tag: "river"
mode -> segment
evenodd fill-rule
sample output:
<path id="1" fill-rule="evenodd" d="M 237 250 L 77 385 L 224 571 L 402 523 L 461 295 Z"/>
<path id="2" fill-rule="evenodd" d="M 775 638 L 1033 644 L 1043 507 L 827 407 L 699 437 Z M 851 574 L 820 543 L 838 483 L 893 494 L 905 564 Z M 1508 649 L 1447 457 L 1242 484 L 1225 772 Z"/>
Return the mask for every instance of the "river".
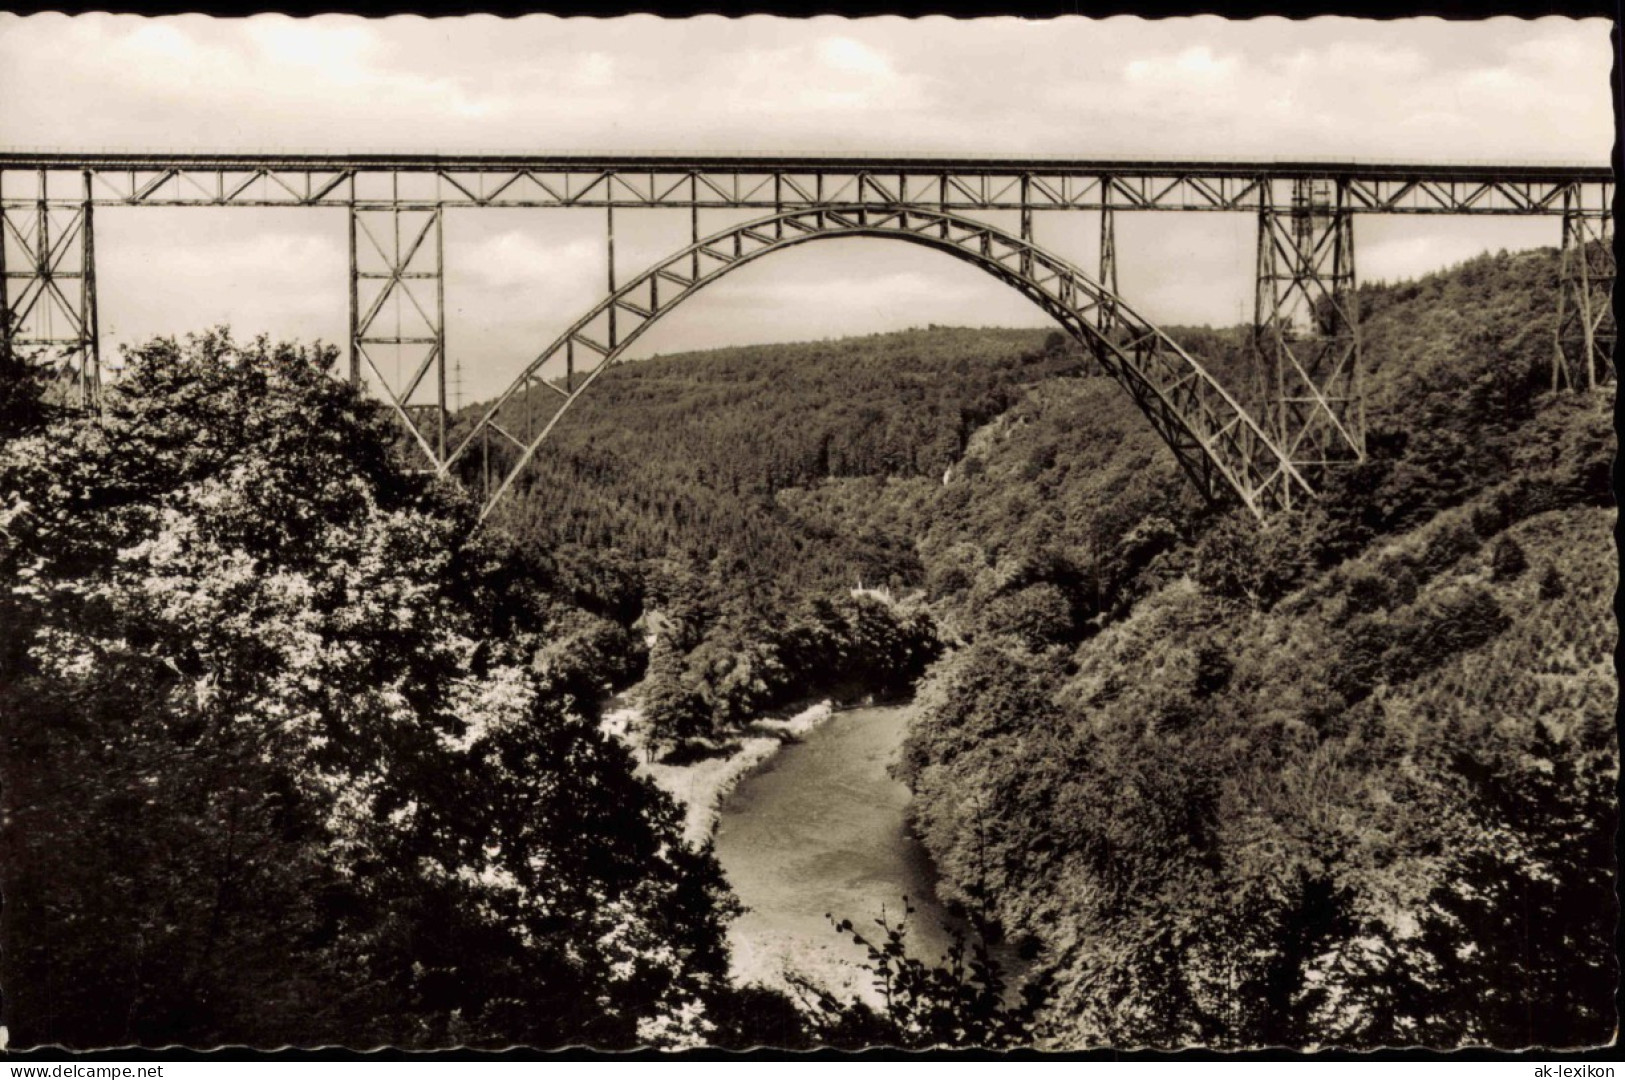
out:
<path id="1" fill-rule="evenodd" d="M 855 994 L 876 1000 L 860 965 L 866 954 L 849 936 L 836 933 L 824 915 L 850 919 L 867 936 L 881 935 L 873 920 L 883 913 L 894 919 L 902 913 L 904 895 L 915 909 L 908 938 L 910 954 L 933 964 L 939 962 L 950 940 L 942 925 L 950 918 L 934 896 L 934 873 L 925 852 L 906 830 L 905 813 L 910 794 L 906 786 L 889 775 L 906 735 L 911 705 L 860 708 L 838 713 L 798 742 L 786 745 L 759 772 L 743 780 L 720 807 L 715 850 L 736 895 L 748 909 L 730 928 L 735 980 L 782 987 L 782 973 L 787 965 L 844 996 Z"/>

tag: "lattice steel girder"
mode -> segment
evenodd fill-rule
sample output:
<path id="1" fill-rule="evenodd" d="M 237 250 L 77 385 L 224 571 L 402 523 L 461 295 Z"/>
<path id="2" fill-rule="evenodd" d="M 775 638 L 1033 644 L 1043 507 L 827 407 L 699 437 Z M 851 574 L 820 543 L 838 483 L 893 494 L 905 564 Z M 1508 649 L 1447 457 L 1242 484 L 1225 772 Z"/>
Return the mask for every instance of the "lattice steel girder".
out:
<path id="1" fill-rule="evenodd" d="M 1612 309 L 1612 295 L 1616 272 L 1610 207 L 1585 204 L 1585 192 L 1577 186 L 1565 195 L 1553 372 L 1553 389 L 1590 389 L 1611 376 L 1617 326 Z"/>
<path id="2" fill-rule="evenodd" d="M 350 212 L 350 363 L 352 380 L 372 379 L 418 447 L 435 467 L 445 459 L 447 440 L 443 218 L 442 210 L 381 209 L 353 207 Z"/>
<path id="3" fill-rule="evenodd" d="M 84 196 L 91 177 L 81 174 L 81 201 L 65 204 L 38 199 L 27 205 L 7 197 L 6 176 L 0 175 L 0 299 L 0 359 L 26 358 L 51 366 L 69 382 L 80 406 L 93 404 L 100 386 L 99 335 L 95 288 L 94 205 Z M 43 191 L 44 177 L 35 177 Z"/>
<path id="4" fill-rule="evenodd" d="M 860 204 L 793 210 L 721 231 L 681 250 L 623 284 L 538 355 L 463 437 L 440 467 L 445 474 L 493 432 L 512 445 L 519 455 L 484 508 L 488 515 L 572 405 L 657 319 L 719 277 L 780 249 L 823 238 L 861 236 L 894 238 L 937 249 L 977 266 L 1022 292 L 1090 348 L 1104 370 L 1126 388 L 1170 447 L 1183 470 L 1209 499 L 1233 494 L 1256 515 L 1312 494 L 1312 489 L 1260 425 L 1192 356 L 1071 264 L 1029 242 L 979 222 L 934 211 Z M 563 396 L 536 434 L 524 439 L 512 433 L 530 427 L 537 389 L 544 386 Z M 569 358 L 589 360 L 584 379 L 566 391 L 543 368 Z M 606 345 L 611 315 L 619 317 L 619 341 Z M 1108 333 L 1101 324 L 1109 309 L 1114 329 Z"/>
<path id="5" fill-rule="evenodd" d="M 1352 221 L 1346 187 L 1327 180 L 1292 180 L 1288 211 L 1265 208 L 1259 218 L 1254 341 L 1264 377 L 1270 431 L 1290 460 L 1309 476 L 1333 462 L 1364 458 L 1365 424 Z"/>
<path id="6" fill-rule="evenodd" d="M 1562 214 L 1563 192 L 1580 183 L 1604 204 L 1611 199 L 1612 177 L 1608 167 L 1255 162 L 1109 161 L 1047 159 L 570 157 L 559 156 L 46 154 L 0 152 L 0 173 L 20 178 L 47 175 L 46 198 L 78 202 L 83 196 L 56 179 L 90 175 L 96 205 L 211 206 L 341 206 L 380 207 L 479 206 L 686 207 L 784 209 L 872 202 L 950 211 L 1102 209 L 1258 211 L 1268 206 L 1287 211 L 1291 206 L 1272 201 L 1279 183 L 1321 177 L 1341 184 L 1350 213 Z M 31 191 L 14 197 L 28 204 L 38 197 Z"/>

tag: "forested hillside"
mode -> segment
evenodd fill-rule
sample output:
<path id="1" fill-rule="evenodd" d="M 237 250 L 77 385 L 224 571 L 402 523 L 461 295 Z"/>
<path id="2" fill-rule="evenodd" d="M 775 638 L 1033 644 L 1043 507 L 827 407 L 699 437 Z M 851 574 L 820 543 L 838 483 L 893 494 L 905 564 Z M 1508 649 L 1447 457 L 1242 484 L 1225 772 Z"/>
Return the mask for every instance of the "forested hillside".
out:
<path id="1" fill-rule="evenodd" d="M 1038 953 L 1037 968 L 1056 979 L 1045 1035 L 1059 1044 L 1165 1045 L 1577 1045 L 1613 1037 L 1615 701 L 1611 387 L 1589 397 L 1547 395 L 1555 261 L 1549 252 L 1484 257 L 1416 283 L 1362 290 L 1373 429 L 1371 462 L 1343 472 L 1318 506 L 1259 527 L 1240 515 L 1213 519 L 1181 497 L 1174 465 L 1092 381 L 1042 386 L 974 442 L 959 493 L 943 492 L 921 544 L 935 610 L 955 620 L 966 642 L 930 673 L 906 761 L 917 823 L 951 890 L 987 890 L 1005 929 Z"/>
<path id="2" fill-rule="evenodd" d="M 909 612 L 950 648 L 920 687 L 921 713 L 905 762 L 919 830 L 940 863 L 949 897 L 986 890 L 1002 928 L 1025 945 L 1056 987 L 1044 1031 L 1057 1044 L 1570 1044 L 1601 1041 L 1612 1033 L 1613 622 L 1611 389 L 1588 396 L 1549 394 L 1555 252 L 1485 255 L 1419 281 L 1361 289 L 1371 459 L 1332 476 L 1318 505 L 1258 525 L 1201 504 L 1125 393 L 1045 332 L 934 331 L 660 360 L 610 373 L 594 406 L 571 418 L 511 520 L 568 562 L 571 543 L 619 550 L 623 580 L 651 606 L 702 613 L 656 641 L 661 686 L 685 688 L 690 731 L 773 700 L 774 690 L 840 676 L 841 664 L 799 665 L 785 613 L 865 581 L 924 593 Z M 1179 338 L 1242 392 L 1250 388 L 1243 331 L 1179 331 Z M 918 638 L 896 670 L 910 671 L 932 647 Z M 751 642 L 756 667 L 720 675 Z M 754 694 L 721 694 L 767 671 Z"/>
<path id="3" fill-rule="evenodd" d="M 634 650 L 606 672 L 606 684 L 647 665 L 643 697 L 657 737 L 668 744 L 711 733 L 760 710 L 811 692 L 885 692 L 907 689 L 937 652 L 935 629 L 920 606 L 851 594 L 857 585 L 889 587 L 898 600 L 925 581 L 910 526 L 854 527 L 852 521 L 819 521 L 796 512 L 801 492 L 843 477 L 878 483 L 939 485 L 975 431 L 1022 399 L 1026 387 L 1083 368 L 1082 355 L 1053 331 L 930 329 L 831 342 L 742 348 L 628 364 L 607 373 L 563 424 L 497 518 L 500 526 L 554 566 L 584 607 L 627 623 L 648 612 L 640 628 L 656 639 L 652 656 Z"/>
<path id="4" fill-rule="evenodd" d="M 706 735 L 758 710 L 829 687 L 832 656 L 867 657 L 865 665 L 840 664 L 837 690 L 886 691 L 910 685 L 934 651 L 938 621 L 956 633 L 952 605 L 933 609 L 852 598 L 853 588 L 882 586 L 899 598 L 925 588 L 932 574 L 954 576 L 957 553 L 934 540 L 952 522 L 979 530 L 993 542 L 1060 559 L 1046 533 L 1057 511 L 1032 512 L 1056 484 L 1098 505 L 1098 528 L 1149 521 L 1092 574 L 1132 574 L 1160 541 L 1160 522 L 1202 513 L 1186 486 L 1141 473 L 1161 445 L 1112 383 L 1096 377 L 1079 346 L 1056 331 L 931 328 L 828 342 L 747 347 L 649 360 L 610 369 L 563 422 L 495 516 L 499 526 L 547 563 L 583 608 L 626 627 L 643 615 L 657 655 L 646 655 L 632 636 L 613 637 L 599 624 L 579 645 L 600 658 L 606 686 L 621 686 L 646 667 L 659 677 L 643 687 L 663 742 Z M 1058 418 L 1083 443 L 1066 449 L 1080 481 L 1070 484 L 1066 467 L 1038 487 L 1023 481 L 994 503 L 965 500 L 964 473 L 984 467 L 971 445 L 999 437 L 1017 404 L 1054 400 Z M 1176 332 L 1220 376 L 1251 390 L 1241 333 L 1184 328 Z M 1051 463 L 1062 448 L 1052 439 L 1033 446 L 1033 460 Z M 513 456 L 492 446 L 491 465 L 499 474 Z M 867 617 L 825 609 L 866 607 Z M 485 462 L 468 460 L 470 480 Z M 1164 502 L 1184 509 L 1151 513 Z"/>
<path id="5" fill-rule="evenodd" d="M 682 553 L 759 587 L 798 591 L 919 576 L 909 544 L 843 529 L 813 535 L 777 508 L 774 497 L 785 490 L 845 477 L 939 478 L 961 456 L 971 433 L 1018 401 L 1023 387 L 1080 365 L 1080 354 L 1049 331 L 931 329 L 820 343 L 747 347 L 626 364 L 607 372 L 562 424 L 521 485 L 503 520 L 517 534 L 547 547 L 610 549 L 635 562 Z"/>

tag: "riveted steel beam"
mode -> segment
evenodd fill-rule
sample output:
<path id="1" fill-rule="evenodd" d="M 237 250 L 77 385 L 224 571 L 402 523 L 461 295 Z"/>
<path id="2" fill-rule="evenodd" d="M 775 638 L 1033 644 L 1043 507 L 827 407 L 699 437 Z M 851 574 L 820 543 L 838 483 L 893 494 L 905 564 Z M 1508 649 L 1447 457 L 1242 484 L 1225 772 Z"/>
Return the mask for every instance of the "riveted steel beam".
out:
<path id="1" fill-rule="evenodd" d="M 1098 255 L 1098 280 L 1110 298 L 1103 313 L 1101 322 L 1103 330 L 1110 332 L 1113 326 L 1113 311 L 1119 290 L 1117 271 L 1115 212 L 1109 201 L 1100 210 L 1100 231 Z"/>

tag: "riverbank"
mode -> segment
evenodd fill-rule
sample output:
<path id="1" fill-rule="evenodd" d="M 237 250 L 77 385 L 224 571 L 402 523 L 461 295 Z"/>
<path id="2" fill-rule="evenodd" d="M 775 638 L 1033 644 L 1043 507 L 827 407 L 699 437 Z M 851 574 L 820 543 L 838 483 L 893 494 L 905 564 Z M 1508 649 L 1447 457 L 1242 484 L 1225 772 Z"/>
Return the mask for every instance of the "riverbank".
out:
<path id="1" fill-rule="evenodd" d="M 837 705 L 827 698 L 784 718 L 765 717 L 752 720 L 735 739 L 731 748 L 714 756 L 680 764 L 645 761 L 645 748 L 638 734 L 641 713 L 636 705 L 606 711 L 602 721 L 603 730 L 632 747 L 637 763 L 637 770 L 682 804 L 685 810 L 684 836 L 691 844 L 703 844 L 714 835 L 721 805 L 737 785 L 772 758 L 784 744 L 802 738 L 835 715 Z"/>

